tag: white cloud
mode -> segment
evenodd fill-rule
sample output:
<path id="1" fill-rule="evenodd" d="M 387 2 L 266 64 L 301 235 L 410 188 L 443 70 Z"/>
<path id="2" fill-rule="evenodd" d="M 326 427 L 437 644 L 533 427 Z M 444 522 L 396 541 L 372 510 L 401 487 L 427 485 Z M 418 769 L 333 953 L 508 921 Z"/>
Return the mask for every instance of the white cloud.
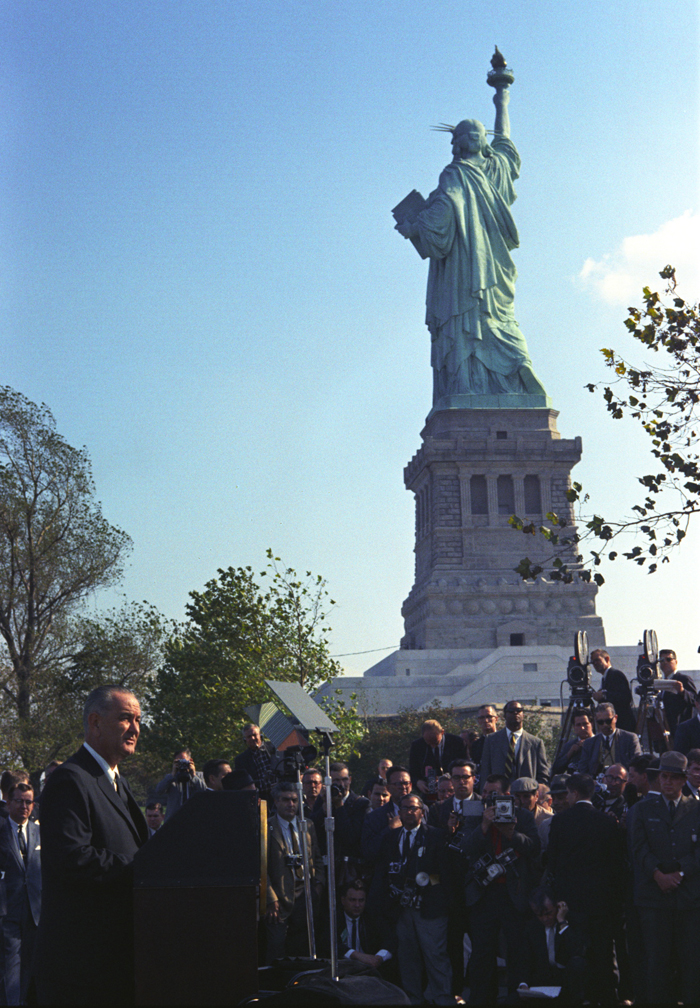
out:
<path id="1" fill-rule="evenodd" d="M 658 274 L 667 263 L 675 267 L 680 296 L 691 302 L 700 301 L 700 215 L 687 210 L 683 215 L 665 223 L 654 233 L 631 236 L 624 239 L 617 250 L 598 261 L 587 258 L 578 278 L 609 304 L 627 306 L 638 302 L 643 285 L 658 290 L 664 285 Z"/>

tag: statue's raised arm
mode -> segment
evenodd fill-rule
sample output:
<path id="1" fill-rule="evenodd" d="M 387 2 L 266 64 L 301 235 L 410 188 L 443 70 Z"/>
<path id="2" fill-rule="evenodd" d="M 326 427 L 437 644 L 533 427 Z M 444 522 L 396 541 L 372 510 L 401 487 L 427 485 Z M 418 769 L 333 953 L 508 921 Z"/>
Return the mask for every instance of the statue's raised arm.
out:
<path id="1" fill-rule="evenodd" d="M 498 87 L 495 92 L 493 99 L 496 110 L 494 129 L 494 134 L 510 138 L 510 123 L 508 110 L 508 106 L 510 99 L 510 92 L 508 87 Z"/>
<path id="2" fill-rule="evenodd" d="M 491 58 L 492 69 L 487 76 L 487 82 L 496 89 L 493 100 L 496 107 L 496 112 L 494 130 L 495 134 L 501 134 L 507 138 L 510 138 L 510 125 L 508 111 L 508 106 L 510 99 L 509 86 L 513 83 L 514 75 L 508 68 L 505 59 L 496 45 L 494 54 Z"/>
<path id="3" fill-rule="evenodd" d="M 468 119 L 442 129 L 451 133 L 453 161 L 442 171 L 437 188 L 426 202 L 415 191 L 394 209 L 399 232 L 412 241 L 422 257 L 430 259 L 426 304 L 426 323 L 431 334 L 434 383 L 433 408 L 468 405 L 463 396 L 547 395 L 534 372 L 525 341 L 514 316 L 515 266 L 510 253 L 520 243 L 510 208 L 516 197 L 514 183 L 519 174 L 520 158 L 510 138 L 510 126 L 507 108 L 513 75 L 498 51 L 493 58 L 501 57 L 486 79 L 495 89 L 496 117 L 494 139 L 489 145 L 485 128 L 478 120 Z"/>

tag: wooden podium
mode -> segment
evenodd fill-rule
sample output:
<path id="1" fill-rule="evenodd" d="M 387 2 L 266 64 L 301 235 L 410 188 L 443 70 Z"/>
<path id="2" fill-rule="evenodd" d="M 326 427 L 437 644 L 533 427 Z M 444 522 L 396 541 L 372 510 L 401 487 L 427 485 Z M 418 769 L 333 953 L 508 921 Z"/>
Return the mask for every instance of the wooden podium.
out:
<path id="1" fill-rule="evenodd" d="M 135 968 L 136 1005 L 234 1005 L 258 992 L 257 914 L 260 879 L 260 832 L 257 793 L 205 791 L 193 795 L 138 852 L 134 861 Z"/>

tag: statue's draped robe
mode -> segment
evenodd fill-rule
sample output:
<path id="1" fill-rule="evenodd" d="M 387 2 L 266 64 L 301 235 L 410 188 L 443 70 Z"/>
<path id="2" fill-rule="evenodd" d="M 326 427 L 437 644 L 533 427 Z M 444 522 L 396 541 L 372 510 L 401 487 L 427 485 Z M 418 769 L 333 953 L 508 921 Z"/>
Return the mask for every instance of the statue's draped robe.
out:
<path id="1" fill-rule="evenodd" d="M 467 161 L 454 161 L 443 170 L 437 187 L 416 220 L 421 247 L 430 258 L 426 322 L 432 337 L 431 361 L 434 375 L 434 404 L 450 394 L 546 393 L 535 375 L 523 336 L 514 317 L 515 266 L 509 252 L 520 244 L 510 208 L 516 197 L 513 182 L 517 178 L 521 159 L 509 138 L 497 137 L 492 144 L 492 153 L 481 167 Z"/>

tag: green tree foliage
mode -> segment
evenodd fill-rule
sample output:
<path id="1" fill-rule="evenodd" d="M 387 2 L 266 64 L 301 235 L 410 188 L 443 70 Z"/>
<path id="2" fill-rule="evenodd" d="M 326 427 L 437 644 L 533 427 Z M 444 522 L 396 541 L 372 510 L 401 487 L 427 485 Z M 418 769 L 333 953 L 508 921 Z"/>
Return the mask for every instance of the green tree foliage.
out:
<path id="1" fill-rule="evenodd" d="M 524 534 L 543 536 L 552 546 L 550 578 L 570 583 L 575 577 L 603 584 L 603 575 L 593 570 L 606 560 L 614 561 L 621 556 L 653 573 L 685 538 L 691 518 L 700 510 L 700 457 L 697 450 L 700 418 L 700 304 L 689 304 L 677 295 L 675 269 L 668 265 L 659 274 L 668 283 L 663 295 L 643 287 L 644 307 L 630 309 L 624 324 L 632 336 L 647 350 L 661 356 L 661 362 L 640 367 L 630 363 L 613 349 L 605 348 L 600 353 L 616 377 L 608 385 L 587 384 L 591 393 L 601 392 L 608 411 L 615 421 L 627 416 L 637 421 L 650 440 L 651 454 L 655 461 L 655 470 L 638 477 L 644 495 L 631 508 L 632 514 L 614 519 L 596 514 L 579 519 L 580 533 L 569 527 L 566 519 L 549 512 L 546 525 L 536 526 L 513 515 L 509 523 Z M 517 569 L 524 579 L 535 579 L 545 568 L 526 557 Z M 567 496 L 570 502 L 585 505 L 590 500 L 580 483 L 574 483 Z M 637 542 L 629 549 L 617 546 L 616 539 L 630 533 Z M 594 543 L 587 561 L 579 551 L 581 542 Z"/>
<path id="2" fill-rule="evenodd" d="M 187 745 L 199 760 L 221 754 L 230 755 L 240 748 L 240 728 L 247 719 L 245 707 L 273 699 L 263 681 L 269 679 L 297 682 L 309 692 L 341 672 L 338 664 L 328 656 L 326 606 L 333 605 L 322 577 L 310 574 L 300 578 L 292 568 L 279 568 L 280 561 L 268 550 L 268 567 L 258 577 L 268 579 L 266 591 L 258 583 L 251 567 L 220 569 L 216 578 L 208 582 L 202 592 L 191 591 L 186 611 L 188 619 L 166 645 L 164 663 L 148 695 L 149 725 L 146 734 L 147 746 L 167 759 L 178 745 Z"/>
<path id="3" fill-rule="evenodd" d="M 58 704 L 54 679 L 74 652 L 73 621 L 87 597 L 100 588 L 114 584 L 121 576 L 123 559 L 131 544 L 128 535 L 106 522 L 94 493 L 90 462 L 85 449 L 73 449 L 55 429 L 55 420 L 46 405 L 36 405 L 9 387 L 0 388 L 0 638 L 3 650 L 0 677 L 0 712 L 6 761 L 35 769 L 49 749 L 43 729 Z"/>
<path id="4" fill-rule="evenodd" d="M 343 689 L 336 689 L 334 697 L 323 697 L 318 702 L 338 728 L 331 753 L 331 759 L 347 762 L 359 758 L 362 744 L 368 733 L 368 720 L 359 712 L 358 695 L 354 693 L 350 694 L 349 703 L 342 697 Z"/>

